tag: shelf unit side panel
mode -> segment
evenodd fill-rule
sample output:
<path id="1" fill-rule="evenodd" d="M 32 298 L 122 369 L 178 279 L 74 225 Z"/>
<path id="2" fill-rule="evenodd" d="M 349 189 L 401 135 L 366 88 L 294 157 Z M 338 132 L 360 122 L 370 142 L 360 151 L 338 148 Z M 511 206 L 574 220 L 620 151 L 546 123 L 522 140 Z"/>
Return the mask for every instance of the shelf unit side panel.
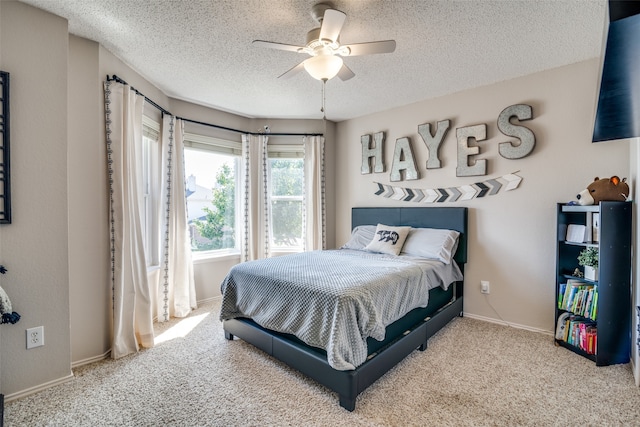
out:
<path id="1" fill-rule="evenodd" d="M 603 365 L 628 362 L 630 352 L 631 306 L 631 233 L 632 204 L 628 202 L 600 202 L 600 224 L 601 230 L 599 248 L 598 340 L 598 348 L 597 365 Z"/>

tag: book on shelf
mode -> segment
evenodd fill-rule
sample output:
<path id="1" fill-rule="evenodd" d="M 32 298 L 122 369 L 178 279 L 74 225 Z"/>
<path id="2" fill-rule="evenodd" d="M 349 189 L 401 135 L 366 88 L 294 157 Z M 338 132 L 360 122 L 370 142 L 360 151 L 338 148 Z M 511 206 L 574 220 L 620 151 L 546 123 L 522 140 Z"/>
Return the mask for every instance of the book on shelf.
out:
<path id="1" fill-rule="evenodd" d="M 592 320 L 596 320 L 597 312 L 597 286 L 575 279 L 568 279 L 566 283 L 560 284 L 560 291 L 558 297 L 558 308 Z"/>
<path id="2" fill-rule="evenodd" d="M 566 290 L 567 284 L 568 283 L 560 283 L 559 285 L 559 289 L 557 293 L 557 297 L 558 301 L 557 302 L 558 308 L 562 308 L 563 298 L 564 300 L 564 294 Z"/>
<path id="3" fill-rule="evenodd" d="M 560 315 L 557 320 L 556 331 L 555 339 L 559 340 L 564 340 L 565 334 L 566 320 L 571 314 L 567 312 L 565 312 Z"/>
<path id="4" fill-rule="evenodd" d="M 584 243 L 585 239 L 586 226 L 578 224 L 569 224 L 567 228 L 566 237 L 565 241 L 576 243 Z"/>
<path id="5" fill-rule="evenodd" d="M 589 212 L 585 218 L 585 224 L 568 224 L 566 227 L 566 232 L 565 241 L 573 243 L 599 243 L 600 223 L 600 216 L 599 212 Z"/>
<path id="6" fill-rule="evenodd" d="M 600 230 L 600 214 L 597 212 L 593 212 L 591 216 L 591 238 L 590 240 L 595 243 L 599 242 Z"/>
<path id="7" fill-rule="evenodd" d="M 588 354 L 596 354 L 597 348 L 597 327 L 595 322 L 573 315 L 564 316 L 565 313 L 558 318 L 558 324 L 556 330 L 556 339 L 566 342 L 584 351 Z"/>
<path id="8" fill-rule="evenodd" d="M 593 295 L 593 300 L 590 309 L 590 313 L 589 318 L 596 321 L 597 317 L 598 297 L 598 295 L 597 288 Z"/>
<path id="9" fill-rule="evenodd" d="M 600 212 L 587 212 L 585 220 L 584 241 L 587 242 L 598 243 L 600 240 Z"/>

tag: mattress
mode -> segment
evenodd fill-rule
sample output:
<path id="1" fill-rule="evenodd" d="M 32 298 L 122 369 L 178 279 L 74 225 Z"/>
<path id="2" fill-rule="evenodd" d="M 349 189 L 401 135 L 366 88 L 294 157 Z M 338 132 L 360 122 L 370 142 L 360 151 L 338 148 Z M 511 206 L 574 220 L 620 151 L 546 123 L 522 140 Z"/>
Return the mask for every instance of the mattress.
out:
<path id="1" fill-rule="evenodd" d="M 429 300 L 429 289 L 436 287 L 447 288 L 454 281 L 463 280 L 458 265 L 419 258 L 388 255 L 355 250 L 341 249 L 337 250 L 307 252 L 245 263 L 234 266 L 222 283 L 223 299 L 220 316 L 221 320 L 242 317 L 251 319 L 261 326 L 274 331 L 293 335 L 307 344 L 325 350 L 330 365 L 337 370 L 352 370 L 366 360 L 368 352 L 367 340 L 371 338 L 378 341 L 384 341 L 386 327 L 417 307 L 426 307 Z"/>

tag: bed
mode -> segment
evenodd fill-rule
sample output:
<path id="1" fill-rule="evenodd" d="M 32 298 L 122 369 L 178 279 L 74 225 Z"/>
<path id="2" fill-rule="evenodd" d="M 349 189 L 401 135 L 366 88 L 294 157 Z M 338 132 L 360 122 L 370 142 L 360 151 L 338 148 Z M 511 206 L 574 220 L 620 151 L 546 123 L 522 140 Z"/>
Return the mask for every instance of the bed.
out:
<path id="1" fill-rule="evenodd" d="M 229 298 L 236 298 L 236 282 L 241 282 L 241 277 L 233 268 L 223 283 L 223 308 L 221 312 L 225 336 L 229 341 L 237 337 L 248 342 L 286 364 L 327 387 L 338 394 L 340 406 L 350 411 L 354 411 L 357 396 L 414 350 L 426 351 L 428 339 L 456 316 L 462 316 L 463 306 L 463 282 L 464 266 L 467 260 L 467 207 L 411 207 L 407 208 L 352 208 L 352 229 L 361 226 L 384 224 L 388 226 L 407 226 L 418 228 L 456 230 L 459 234 L 452 263 L 461 274 L 448 286 L 433 286 L 428 292 L 428 305 L 412 309 L 397 319 L 389 317 L 393 321 L 380 331 L 374 326 L 364 334 L 369 336 L 364 343 L 364 356 L 359 353 L 359 338 L 351 338 L 354 350 L 343 359 L 341 353 L 335 353 L 331 345 L 324 347 L 313 341 L 311 346 L 304 335 L 283 332 L 280 328 L 267 328 L 258 311 L 246 310 L 256 315 L 246 316 L 240 313 L 222 315 Z M 327 338 L 329 342 L 340 342 L 348 332 L 343 332 L 338 328 Z M 349 251 L 322 251 L 334 256 L 350 256 Z M 255 301 L 256 310 L 263 305 L 262 296 Z M 362 312 L 356 309 L 355 317 L 363 317 Z M 260 266 L 260 261 L 248 264 L 253 267 Z M 352 355 L 357 361 L 351 360 Z"/>

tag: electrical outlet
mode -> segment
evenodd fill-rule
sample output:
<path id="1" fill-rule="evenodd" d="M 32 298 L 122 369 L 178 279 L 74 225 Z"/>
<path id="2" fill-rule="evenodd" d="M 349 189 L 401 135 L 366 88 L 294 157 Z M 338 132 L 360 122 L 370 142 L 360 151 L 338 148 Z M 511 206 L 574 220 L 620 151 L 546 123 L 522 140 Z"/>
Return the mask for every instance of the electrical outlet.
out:
<path id="1" fill-rule="evenodd" d="M 27 349 L 30 349 L 42 346 L 44 345 L 44 330 L 42 325 L 38 327 L 30 328 L 26 330 L 26 343 Z"/>
<path id="2" fill-rule="evenodd" d="M 490 292 L 490 282 L 488 281 L 483 280 L 480 282 L 481 286 L 481 290 L 480 288 L 481 293 L 485 294 L 489 294 Z"/>

